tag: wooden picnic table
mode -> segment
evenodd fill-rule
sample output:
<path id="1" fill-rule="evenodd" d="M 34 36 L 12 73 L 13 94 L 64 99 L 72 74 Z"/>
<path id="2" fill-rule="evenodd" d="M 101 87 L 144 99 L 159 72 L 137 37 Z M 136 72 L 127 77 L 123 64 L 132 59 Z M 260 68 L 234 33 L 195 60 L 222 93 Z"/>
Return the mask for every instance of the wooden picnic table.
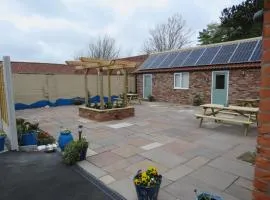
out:
<path id="1" fill-rule="evenodd" d="M 250 107 L 258 107 L 258 106 L 260 99 L 238 99 L 236 100 L 237 104 L 237 105 L 241 106 Z"/>
<path id="2" fill-rule="evenodd" d="M 226 107 L 226 106 L 221 105 L 217 104 L 205 104 L 200 106 L 204 109 L 203 114 L 194 114 L 197 118 L 201 119 L 200 124 L 200 128 L 201 126 L 204 118 L 214 119 L 216 123 L 217 122 L 221 122 L 224 121 L 231 122 L 240 123 L 244 125 L 245 127 L 244 134 L 247 135 L 247 133 L 249 126 L 253 123 L 257 123 L 258 126 L 257 114 L 258 115 L 259 108 L 250 107 L 234 106 L 230 105 Z M 244 119 L 239 120 L 239 119 L 224 117 L 226 116 L 216 116 L 220 113 L 223 113 L 223 111 L 227 111 L 227 113 L 232 113 L 230 114 L 236 113 L 244 118 Z"/>
<path id="3" fill-rule="evenodd" d="M 135 101 L 134 100 L 141 104 L 141 100 L 138 96 L 138 94 L 134 93 L 127 93 L 128 102 L 130 105 L 131 101 Z"/>

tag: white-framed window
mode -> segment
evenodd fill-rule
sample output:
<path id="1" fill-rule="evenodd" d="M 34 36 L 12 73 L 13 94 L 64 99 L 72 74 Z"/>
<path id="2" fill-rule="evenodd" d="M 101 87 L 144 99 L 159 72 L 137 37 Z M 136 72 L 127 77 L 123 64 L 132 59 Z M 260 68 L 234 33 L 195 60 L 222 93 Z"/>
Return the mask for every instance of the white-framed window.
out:
<path id="1" fill-rule="evenodd" d="M 180 73 L 174 73 L 174 89 L 188 89 L 189 87 L 189 72 L 184 72 Z"/>

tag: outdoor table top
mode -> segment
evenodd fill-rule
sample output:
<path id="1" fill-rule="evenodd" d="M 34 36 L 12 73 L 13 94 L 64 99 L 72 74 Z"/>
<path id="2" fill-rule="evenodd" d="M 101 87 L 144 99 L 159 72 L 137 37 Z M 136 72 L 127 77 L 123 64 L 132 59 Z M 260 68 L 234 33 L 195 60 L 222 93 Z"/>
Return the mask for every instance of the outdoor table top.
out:
<path id="1" fill-rule="evenodd" d="M 134 93 L 127 93 L 127 96 L 138 96 L 138 94 Z"/>
<path id="2" fill-rule="evenodd" d="M 237 101 L 248 102 L 256 102 L 260 100 L 261 99 L 237 99 Z"/>
<path id="3" fill-rule="evenodd" d="M 234 106 L 231 105 L 227 107 L 224 106 L 219 104 L 204 104 L 202 105 L 201 106 L 201 107 L 206 108 L 215 108 L 227 110 L 241 111 L 250 112 L 258 113 L 259 109 L 259 108 L 250 107 Z"/>

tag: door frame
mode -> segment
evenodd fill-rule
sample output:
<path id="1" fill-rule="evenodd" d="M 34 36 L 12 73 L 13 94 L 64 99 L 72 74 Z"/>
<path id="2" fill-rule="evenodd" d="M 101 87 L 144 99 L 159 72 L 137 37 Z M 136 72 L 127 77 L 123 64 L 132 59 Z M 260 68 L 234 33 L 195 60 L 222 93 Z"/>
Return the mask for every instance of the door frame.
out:
<path id="1" fill-rule="evenodd" d="M 229 88 L 229 81 L 230 71 L 226 70 L 222 70 L 224 71 L 212 71 L 212 75 L 211 86 L 211 105 L 213 102 L 213 85 L 214 87 L 213 83 L 214 77 L 214 72 L 227 72 L 227 89 L 226 102 L 228 102 Z"/>
<path id="2" fill-rule="evenodd" d="M 147 99 L 149 97 L 145 97 L 144 94 L 145 80 L 145 76 L 150 76 L 151 78 L 151 96 L 152 94 L 152 74 L 143 74 L 143 99 Z"/>

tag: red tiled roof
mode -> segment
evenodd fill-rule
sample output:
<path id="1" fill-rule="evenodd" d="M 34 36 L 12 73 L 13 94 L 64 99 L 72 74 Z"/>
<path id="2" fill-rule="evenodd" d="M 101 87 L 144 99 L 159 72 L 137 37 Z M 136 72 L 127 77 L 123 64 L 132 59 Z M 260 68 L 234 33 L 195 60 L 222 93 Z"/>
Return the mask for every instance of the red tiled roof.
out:
<path id="1" fill-rule="evenodd" d="M 12 72 L 12 73 L 17 74 L 67 74 L 83 74 L 83 70 L 75 70 L 75 68 L 71 66 L 69 66 L 65 64 L 45 63 L 29 62 L 11 62 Z M 117 60 L 124 60 L 136 62 L 138 63 L 138 67 L 148 56 L 149 55 L 140 55 L 138 56 L 128 57 L 124 58 L 120 58 Z M 97 73 L 96 69 L 91 69 L 90 71 L 89 69 L 89 74 L 95 74 Z M 133 72 L 133 68 L 132 70 L 128 70 L 129 72 Z"/>

